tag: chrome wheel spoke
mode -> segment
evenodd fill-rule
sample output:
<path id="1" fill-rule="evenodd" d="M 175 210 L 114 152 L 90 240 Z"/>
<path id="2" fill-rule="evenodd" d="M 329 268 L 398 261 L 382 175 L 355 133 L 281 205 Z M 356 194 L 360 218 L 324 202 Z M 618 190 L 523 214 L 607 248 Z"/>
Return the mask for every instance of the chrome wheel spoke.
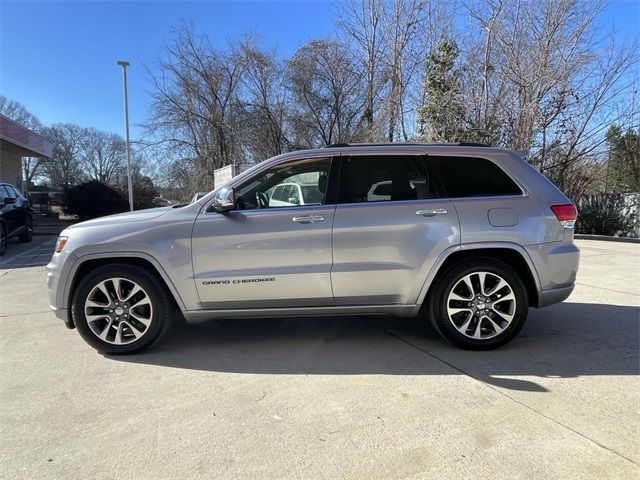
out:
<path id="1" fill-rule="evenodd" d="M 144 332 L 140 331 L 130 322 L 124 321 L 125 322 L 121 322 L 125 325 L 131 330 L 136 339 L 142 336 Z"/>
<path id="2" fill-rule="evenodd" d="M 471 297 L 475 296 L 476 292 L 471 281 L 471 275 L 466 275 L 462 280 L 467 287 L 470 293 Z"/>
<path id="3" fill-rule="evenodd" d="M 494 305 L 506 301 L 515 301 L 515 297 L 513 293 L 511 292 L 501 297 L 495 301 L 494 300 Z"/>
<path id="4" fill-rule="evenodd" d="M 461 333 L 466 334 L 466 332 L 473 318 L 473 313 L 470 311 L 465 321 L 460 327 L 456 327 Z"/>
<path id="5" fill-rule="evenodd" d="M 93 322 L 99 320 L 107 319 L 110 317 L 106 314 L 85 314 L 85 318 L 86 318 L 88 322 Z"/>
<path id="6" fill-rule="evenodd" d="M 135 284 L 134 285 L 134 286 L 129 292 L 126 297 L 126 298 L 123 299 L 124 302 L 127 302 L 131 300 L 137 293 L 142 291 L 141 287 L 139 285 Z"/>
<path id="7" fill-rule="evenodd" d="M 479 274 L 478 272 L 479 282 L 480 294 L 484 296 L 488 294 L 485 292 L 485 288 L 486 276 L 487 276 L 486 272 L 480 272 Z"/>
<path id="8" fill-rule="evenodd" d="M 498 283 L 488 292 L 487 291 L 486 295 L 492 295 L 496 293 L 506 286 L 508 286 L 507 282 L 502 279 L 500 279 Z"/>
<path id="9" fill-rule="evenodd" d="M 493 313 L 494 312 L 507 322 L 511 322 L 513 320 L 514 316 L 513 314 L 509 314 L 509 313 L 498 310 L 494 308 L 492 308 Z"/>
<path id="10" fill-rule="evenodd" d="M 111 303 L 113 299 L 109 293 L 106 285 L 106 281 L 104 281 L 99 284 L 98 284 L 96 288 L 97 288 L 104 294 L 107 299 L 109 303 Z"/>
<path id="11" fill-rule="evenodd" d="M 131 311 L 132 310 L 141 306 L 150 304 L 150 299 L 145 295 L 146 296 L 134 304 L 130 306 Z"/>
<path id="12" fill-rule="evenodd" d="M 151 319 L 142 317 L 134 312 L 130 312 L 131 317 L 140 322 L 147 327 L 148 327 L 151 322 Z"/>
<path id="13" fill-rule="evenodd" d="M 497 335 L 503 332 L 504 330 L 504 328 L 503 328 L 494 321 L 491 317 L 487 316 L 483 318 L 485 318 L 491 323 Z"/>
<path id="14" fill-rule="evenodd" d="M 101 340 L 106 341 L 107 341 L 107 337 L 110 331 L 113 324 L 113 320 L 111 319 L 109 319 L 109 321 L 107 325 L 103 330 L 98 336 Z"/>
<path id="15" fill-rule="evenodd" d="M 459 301 L 468 302 L 473 299 L 473 294 L 467 297 L 463 297 L 453 292 L 451 292 L 451 293 L 449 296 L 449 300 L 454 300 Z"/>
<path id="16" fill-rule="evenodd" d="M 100 308 L 105 308 L 109 306 L 109 303 L 99 303 L 93 300 L 87 299 L 86 303 L 85 301 L 85 306 L 89 307 Z"/>
<path id="17" fill-rule="evenodd" d="M 120 345 L 123 343 L 123 327 L 124 327 L 123 323 L 120 323 L 117 328 L 114 340 L 114 343 Z"/>
<path id="18" fill-rule="evenodd" d="M 472 313 L 472 310 L 469 308 L 463 308 L 449 307 L 448 310 L 449 315 L 454 315 L 461 312 L 468 312 Z"/>
<path id="19" fill-rule="evenodd" d="M 121 287 L 122 289 L 121 279 L 119 278 L 115 278 L 112 280 L 116 296 L 116 300 L 123 301 L 123 297 L 121 294 L 122 292 Z"/>
<path id="20" fill-rule="evenodd" d="M 481 339 L 481 328 L 483 317 L 480 317 L 477 322 L 476 327 L 473 334 L 473 338 L 477 339 Z"/>

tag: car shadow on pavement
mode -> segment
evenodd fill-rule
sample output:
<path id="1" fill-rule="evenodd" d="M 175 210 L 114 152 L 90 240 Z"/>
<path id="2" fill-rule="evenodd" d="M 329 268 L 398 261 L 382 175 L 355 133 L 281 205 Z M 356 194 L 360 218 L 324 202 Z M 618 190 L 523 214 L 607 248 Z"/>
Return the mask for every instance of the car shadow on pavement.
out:
<path id="1" fill-rule="evenodd" d="M 628 306 L 579 303 L 564 303 L 540 310 L 531 309 L 527 324 L 516 339 L 501 349 L 485 352 L 460 350 L 445 342 L 424 319 L 381 317 L 339 317 L 217 320 L 195 326 L 177 325 L 162 342 L 146 353 L 133 356 L 108 356 L 117 361 L 217 372 L 268 374 L 340 375 L 467 375 L 495 386 L 513 390 L 544 392 L 545 388 L 532 381 L 514 377 L 575 377 L 589 375 L 637 375 L 638 371 L 640 309 Z"/>

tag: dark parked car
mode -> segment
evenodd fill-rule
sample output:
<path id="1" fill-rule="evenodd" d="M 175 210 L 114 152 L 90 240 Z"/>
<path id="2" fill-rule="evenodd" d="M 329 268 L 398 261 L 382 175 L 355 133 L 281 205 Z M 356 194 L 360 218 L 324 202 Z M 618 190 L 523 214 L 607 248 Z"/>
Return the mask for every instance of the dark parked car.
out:
<path id="1" fill-rule="evenodd" d="M 17 188 L 12 185 L 4 183 L 0 183 L 0 256 L 4 255 L 7 243 L 9 239 L 17 236 L 21 242 L 31 242 L 33 234 L 33 211 L 27 198 L 22 195 Z"/>

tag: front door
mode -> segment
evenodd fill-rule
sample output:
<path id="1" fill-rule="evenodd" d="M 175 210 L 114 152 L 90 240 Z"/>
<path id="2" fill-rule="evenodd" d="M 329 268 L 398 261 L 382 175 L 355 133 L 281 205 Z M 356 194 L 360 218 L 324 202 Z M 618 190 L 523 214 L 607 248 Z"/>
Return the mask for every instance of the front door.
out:
<path id="1" fill-rule="evenodd" d="M 332 270 L 332 280 L 336 305 L 367 305 L 414 304 L 430 269 L 443 250 L 460 242 L 460 229 L 455 208 L 448 199 L 439 198 L 422 155 L 381 155 L 351 156 L 342 159 L 340 202 L 336 210 L 333 234 L 334 264 Z"/>
<path id="2" fill-rule="evenodd" d="M 194 227 L 192 243 L 194 278 L 203 309 L 243 309 L 333 305 L 330 273 L 332 261 L 331 232 L 336 207 L 333 190 L 328 188 L 332 159 L 324 157 L 284 162 L 266 169 L 234 188 L 237 208 L 224 214 L 203 210 L 197 218 Z M 293 192 L 293 186 L 297 193 L 280 198 L 284 186 Z M 274 191 L 278 199 L 273 199 Z"/>

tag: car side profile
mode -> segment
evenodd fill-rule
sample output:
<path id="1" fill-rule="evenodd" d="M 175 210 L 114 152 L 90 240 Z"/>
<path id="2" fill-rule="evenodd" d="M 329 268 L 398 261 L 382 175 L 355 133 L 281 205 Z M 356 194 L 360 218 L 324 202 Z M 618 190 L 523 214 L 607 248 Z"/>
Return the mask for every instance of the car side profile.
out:
<path id="1" fill-rule="evenodd" d="M 11 238 L 18 237 L 19 241 L 24 243 L 32 241 L 33 231 L 33 210 L 27 198 L 13 185 L 6 183 L 0 183 L 0 256 L 4 255 L 7 247 L 7 243 Z"/>
<path id="2" fill-rule="evenodd" d="M 524 325 L 529 307 L 543 307 L 565 300 L 573 291 L 580 253 L 573 241 L 573 228 L 577 213 L 572 203 L 547 179 L 515 152 L 480 146 L 458 144 L 341 144 L 319 149 L 287 153 L 262 162 L 190 205 L 146 210 L 105 217 L 73 225 L 62 232 L 46 274 L 51 308 L 69 328 L 76 328 L 88 344 L 105 353 L 134 353 L 146 349 L 162 337 L 179 311 L 190 324 L 218 318 L 336 315 L 386 315 L 428 318 L 442 336 L 463 349 L 494 349 L 512 340 Z M 274 194 L 283 185 L 296 185 L 317 192 L 316 201 L 273 203 Z"/>

